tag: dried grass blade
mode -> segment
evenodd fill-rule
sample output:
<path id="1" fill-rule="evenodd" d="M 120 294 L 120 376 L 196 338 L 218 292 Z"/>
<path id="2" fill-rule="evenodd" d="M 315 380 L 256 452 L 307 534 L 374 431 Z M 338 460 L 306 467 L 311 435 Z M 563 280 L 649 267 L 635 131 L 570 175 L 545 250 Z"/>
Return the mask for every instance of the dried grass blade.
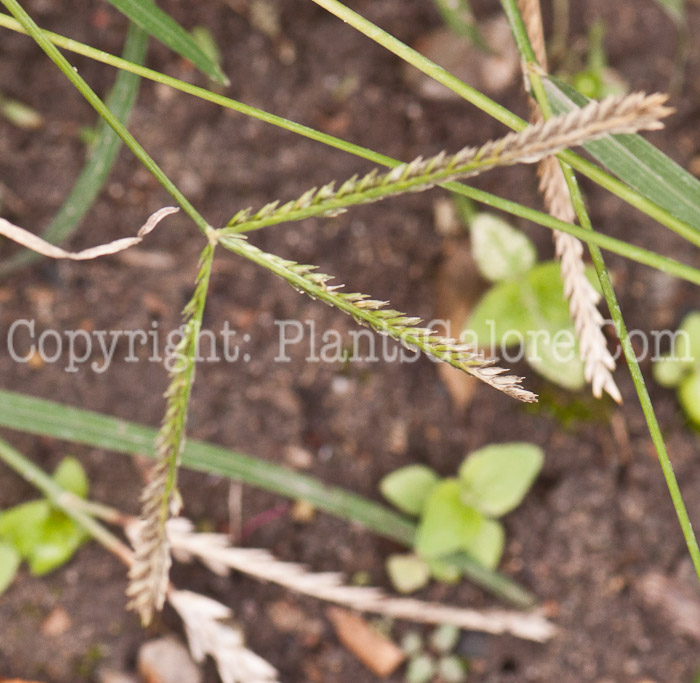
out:
<path id="1" fill-rule="evenodd" d="M 171 214 L 179 211 L 178 207 L 163 207 L 152 214 L 140 229 L 135 237 L 123 238 L 114 241 L 77 252 L 69 252 L 14 224 L 0 217 L 0 234 L 25 247 L 41 255 L 54 259 L 89 260 L 108 255 L 114 254 L 139 244 L 147 234 L 151 232 L 162 219 Z"/>
<path id="2" fill-rule="evenodd" d="M 190 521 L 182 518 L 168 522 L 168 535 L 176 558 L 185 562 L 197 558 L 216 574 L 225 575 L 231 570 L 239 571 L 263 580 L 281 585 L 291 590 L 326 601 L 347 606 L 357 610 L 382 614 L 424 623 L 449 623 L 467 629 L 497 634 L 508 633 L 524 639 L 544 642 L 555 634 L 556 628 L 540 614 L 500 610 L 480 611 L 402 598 L 392 598 L 378 588 L 347 586 L 342 575 L 334 572 L 314 573 L 299 564 L 281 561 L 265 550 L 231 547 L 225 534 L 195 533 Z"/>

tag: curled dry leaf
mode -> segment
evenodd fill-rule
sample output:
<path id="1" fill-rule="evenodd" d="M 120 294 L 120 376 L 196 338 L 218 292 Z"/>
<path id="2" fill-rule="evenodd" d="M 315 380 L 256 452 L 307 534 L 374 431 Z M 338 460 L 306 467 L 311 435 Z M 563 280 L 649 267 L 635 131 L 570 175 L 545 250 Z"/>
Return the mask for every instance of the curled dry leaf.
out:
<path id="1" fill-rule="evenodd" d="M 179 211 L 178 207 L 163 207 L 151 215 L 140 229 L 135 237 L 123 238 L 101 245 L 76 252 L 69 252 L 10 222 L 0 217 L 0 234 L 29 249 L 44 256 L 55 259 L 84 260 L 89 260 L 123 251 L 140 243 L 146 235 L 150 233 L 162 219 L 171 214 Z"/>

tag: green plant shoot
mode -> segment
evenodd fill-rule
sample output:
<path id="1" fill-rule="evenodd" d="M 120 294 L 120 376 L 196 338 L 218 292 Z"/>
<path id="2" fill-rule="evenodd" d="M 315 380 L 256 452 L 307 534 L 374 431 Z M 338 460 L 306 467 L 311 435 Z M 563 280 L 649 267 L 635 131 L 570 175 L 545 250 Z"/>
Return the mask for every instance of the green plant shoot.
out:
<path id="1" fill-rule="evenodd" d="M 448 582 L 457 581 L 461 576 L 449 557 L 463 552 L 486 568 L 495 569 L 499 563 L 504 549 L 505 531 L 498 519 L 518 506 L 532 485 L 543 464 L 543 450 L 532 444 L 515 442 L 487 446 L 470 454 L 459 467 L 458 476 L 442 479 L 430 468 L 424 465 L 410 465 L 390 473 L 379 483 L 382 494 L 398 508 L 419 518 L 413 554 L 393 555 L 387 562 L 387 569 L 394 585 L 400 592 L 411 592 L 425 586 L 430 576 Z"/>
<path id="2" fill-rule="evenodd" d="M 39 576 L 50 572 L 68 562 L 81 545 L 89 538 L 87 532 L 64 513 L 52 506 L 48 500 L 44 499 L 21 504 L 0 513 L 0 593 L 10 585 L 18 569 L 21 560 L 26 560 L 33 575 Z M 84 469 L 75 458 L 65 457 L 53 473 L 53 478 L 63 489 L 82 499 L 88 495 L 89 485 Z"/>

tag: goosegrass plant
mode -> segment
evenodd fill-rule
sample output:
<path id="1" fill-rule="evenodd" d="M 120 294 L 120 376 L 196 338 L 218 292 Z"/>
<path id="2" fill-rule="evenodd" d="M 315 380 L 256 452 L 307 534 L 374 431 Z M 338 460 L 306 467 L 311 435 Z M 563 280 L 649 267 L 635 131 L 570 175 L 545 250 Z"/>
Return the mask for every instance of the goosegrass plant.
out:
<path id="1" fill-rule="evenodd" d="M 181 461 L 197 469 L 221 473 L 289 496 L 307 499 L 330 512 L 362 522 L 378 532 L 411 546 L 416 530 L 411 521 L 358 497 L 236 453 L 186 440 L 186 417 L 195 370 L 194 353 L 206 301 L 212 264 L 219 246 L 278 275 L 296 289 L 353 317 L 357 322 L 461 370 L 516 399 L 533 402 L 537 397 L 516 378 L 471 346 L 421 327 L 421 321 L 363 293 L 345 292 L 312 265 L 294 263 L 254 246 L 247 233 L 313 216 L 330 218 L 359 205 L 410 192 L 425 191 L 437 185 L 588 244 L 603 296 L 610 311 L 692 560 L 700 577 L 700 553 L 601 252 L 601 248 L 699 285 L 700 269 L 593 230 L 575 175 L 582 174 L 698 247 L 700 243 L 700 183 L 636 133 L 661 127 L 660 120 L 671 113 L 664 96 L 635 94 L 590 102 L 548 75 L 532 46 L 544 40 L 526 24 L 515 0 L 501 1 L 523 60 L 527 82 L 540 113 L 533 125 L 445 71 L 337 0 L 312 0 L 422 72 L 423 71 L 515 132 L 478 147 L 402 162 L 142 66 L 148 34 L 153 36 L 193 62 L 213 79 L 227 82 L 219 67 L 191 36 L 149 0 L 110 0 L 132 21 L 122 58 L 41 29 L 18 0 L 1 0 L 10 15 L 0 14 L 0 27 L 29 35 L 100 116 L 105 158 L 113 159 L 118 137 L 171 196 L 202 234 L 203 247 L 195 293 L 183 313 L 186 332 L 175 357 L 162 427 L 152 447 L 153 430 L 8 392 L 0 394 L 1 422 L 8 427 L 132 453 L 154 454 L 157 460 L 142 498 L 142 523 L 134 541 L 130 588 L 131 605 L 147 624 L 167 598 L 171 540 L 165 530 L 182 505 L 177 490 L 177 471 Z M 135 98 L 139 77 L 146 78 L 358 156 L 387 168 L 310 190 L 286 204 L 275 200 L 257 210 L 242 208 L 224 225 L 214 228 L 148 154 L 124 123 Z M 503 165 L 543 162 L 550 165 L 560 199 L 565 190 L 573 211 L 544 213 L 464 184 L 460 181 Z M 595 334 L 590 291 L 581 284 L 581 251 L 572 240 L 561 248 L 563 268 L 571 312 L 581 339 L 590 340 Z M 128 84 L 118 112 L 117 102 L 104 103 L 72 66 L 59 48 L 111 65 L 123 72 Z M 466 575 L 518 604 L 531 604 L 532 597 L 501 575 L 464 560 Z M 592 370 L 586 375 L 597 395 L 603 390 L 614 395 L 617 389 L 605 357 L 588 355 Z M 103 176 L 82 172 L 86 188 L 70 197 L 84 214 L 95 199 L 108 171 Z M 50 243 L 63 241 L 79 223 L 73 218 L 59 220 L 61 212 L 44 236 Z M 15 240 L 22 229 L 4 222 L 2 233 Z M 589 161 L 567 149 L 582 144 L 595 160 Z M 526 18 L 540 9 L 537 3 L 523 3 Z M 101 535 L 88 516 L 84 521 L 89 533 Z M 17 260 L 4 264 L 5 272 L 21 263 Z M 582 290 L 587 313 L 575 295 Z M 8 449 L 0 449 L 0 457 L 8 461 Z M 43 246 L 35 250 L 45 254 L 52 251 Z M 599 338 L 590 348 L 601 350 Z"/>

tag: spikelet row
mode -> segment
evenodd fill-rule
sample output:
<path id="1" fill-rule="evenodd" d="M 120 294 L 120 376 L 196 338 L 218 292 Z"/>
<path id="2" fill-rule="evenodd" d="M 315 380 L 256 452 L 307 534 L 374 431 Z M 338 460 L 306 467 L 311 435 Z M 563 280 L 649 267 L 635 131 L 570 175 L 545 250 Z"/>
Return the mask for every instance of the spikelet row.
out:
<path id="1" fill-rule="evenodd" d="M 262 251 L 241 237 L 242 236 L 221 238 L 221 245 L 265 267 L 284 279 L 296 289 L 314 299 L 319 299 L 353 317 L 357 323 L 394 339 L 410 349 L 419 349 L 424 353 L 470 374 L 491 386 L 519 400 L 526 402 L 536 402 L 537 396 L 521 386 L 522 378 L 506 374 L 506 370 L 495 365 L 496 360 L 485 357 L 471 345 L 463 344 L 454 339 L 441 337 L 432 330 L 421 326 L 421 319 L 388 307 L 388 302 L 374 299 L 365 294 L 342 292 L 342 285 L 328 285 L 333 276 L 317 272 L 315 266 L 301 264 Z"/>
<path id="2" fill-rule="evenodd" d="M 162 609 L 166 597 L 171 559 L 165 524 L 169 518 L 179 513 L 180 501 L 176 486 L 177 468 L 184 445 L 188 403 L 195 372 L 194 358 L 201 325 L 201 319 L 207 292 L 214 247 L 210 242 L 202 254 L 194 295 L 183 311 L 184 332 L 174 352 L 175 363 L 170 374 L 170 383 L 164 395 L 166 399 L 166 411 L 155 444 L 157 462 L 151 470 L 150 479 L 141 496 L 142 508 L 140 518 L 143 523 L 134 544 L 134 561 L 130 569 L 127 593 L 130 599 L 128 607 L 138 613 L 144 625 L 151 622 L 154 612 Z"/>
<path id="3" fill-rule="evenodd" d="M 343 212 L 349 206 L 374 202 L 389 196 L 428 189 L 439 183 L 466 178 L 496 167 L 525 163 L 535 163 L 570 146 L 576 146 L 608 134 L 634 133 L 640 130 L 653 130 L 661 127 L 660 119 L 668 115 L 673 110 L 664 106 L 666 95 L 636 93 L 626 96 L 614 96 L 537 124 L 479 147 L 467 147 L 450 156 L 443 152 L 427 159 L 419 157 L 408 163 L 399 165 L 387 172 L 376 169 L 361 177 L 353 176 L 336 189 L 334 183 L 310 189 L 298 198 L 281 205 L 276 201 L 266 205 L 254 214 L 250 208 L 237 212 L 222 231 L 223 235 L 254 230 L 281 222 L 297 220 L 311 216 L 333 216 Z"/>

